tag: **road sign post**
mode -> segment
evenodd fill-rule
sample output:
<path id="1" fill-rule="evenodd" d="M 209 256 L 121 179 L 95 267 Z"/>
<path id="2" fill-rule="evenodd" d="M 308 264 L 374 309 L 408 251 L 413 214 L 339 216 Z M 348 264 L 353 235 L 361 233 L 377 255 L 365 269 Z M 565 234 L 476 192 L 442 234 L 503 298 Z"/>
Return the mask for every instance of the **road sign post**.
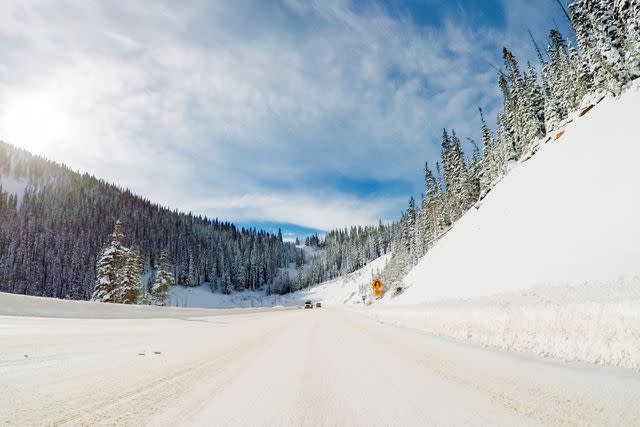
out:
<path id="1" fill-rule="evenodd" d="M 374 294 L 377 300 L 378 299 L 382 297 L 384 292 L 384 288 L 382 282 L 378 279 L 377 278 L 372 282 L 372 286 L 374 289 Z"/>

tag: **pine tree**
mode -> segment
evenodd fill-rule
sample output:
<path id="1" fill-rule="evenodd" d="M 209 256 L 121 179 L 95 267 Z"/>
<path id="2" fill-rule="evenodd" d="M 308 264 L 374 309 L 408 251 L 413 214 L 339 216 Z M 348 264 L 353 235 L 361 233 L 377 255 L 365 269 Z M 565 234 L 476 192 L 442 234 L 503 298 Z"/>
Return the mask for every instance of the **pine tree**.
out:
<path id="1" fill-rule="evenodd" d="M 102 250 L 96 266 L 97 274 L 96 282 L 92 300 L 103 302 L 118 302 L 118 293 L 122 278 L 122 272 L 125 262 L 125 250 L 122 245 L 124 237 L 123 228 L 121 222 L 117 221 L 112 234 L 110 244 Z"/>
<path id="2" fill-rule="evenodd" d="M 151 288 L 151 292 L 152 300 L 155 305 L 163 306 L 167 304 L 170 287 L 174 285 L 175 280 L 171 270 L 167 253 L 163 251 L 160 255 L 157 263 L 156 270 L 155 280 Z"/>
<path id="3" fill-rule="evenodd" d="M 494 180 L 499 176 L 499 160 L 496 152 L 497 148 L 491 131 L 485 120 L 483 111 L 479 106 L 479 111 L 481 119 L 481 128 L 483 147 L 483 157 L 481 162 L 480 185 L 480 198 L 483 198 L 490 190 Z"/>
<path id="4" fill-rule="evenodd" d="M 121 281 L 117 290 L 117 302 L 125 304 L 137 304 L 141 291 L 142 285 L 141 281 L 142 267 L 142 262 L 141 257 L 138 251 L 130 249 L 124 251 L 125 259 L 125 264 L 121 276 Z"/>
<path id="5" fill-rule="evenodd" d="M 466 167 L 467 173 L 465 181 L 465 211 L 479 200 L 480 194 L 480 180 L 482 169 L 482 164 L 481 166 L 482 159 L 479 147 L 473 140 L 469 139 L 469 141 L 473 146 L 472 154 Z"/>

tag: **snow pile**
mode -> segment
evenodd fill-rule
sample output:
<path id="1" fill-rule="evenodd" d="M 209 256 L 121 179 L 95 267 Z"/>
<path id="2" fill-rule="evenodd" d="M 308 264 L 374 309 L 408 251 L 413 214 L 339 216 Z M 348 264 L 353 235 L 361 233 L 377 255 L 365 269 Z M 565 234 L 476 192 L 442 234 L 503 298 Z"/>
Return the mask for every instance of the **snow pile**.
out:
<path id="1" fill-rule="evenodd" d="M 640 276 L 630 280 L 616 283 L 614 287 L 594 283 L 571 287 L 567 286 L 551 286 L 495 296 L 425 303 L 413 306 L 381 305 L 363 312 L 379 321 L 422 330 L 437 335 L 446 336 L 487 346 L 557 358 L 569 361 L 581 361 L 636 369 L 640 369 Z"/>
<path id="2" fill-rule="evenodd" d="M 195 317 L 224 316 L 222 315 L 252 313 L 284 309 L 282 308 L 257 308 L 218 310 L 212 310 L 192 308 L 182 308 L 112 303 L 103 303 L 91 301 L 67 300 L 46 297 L 22 295 L 0 292 L 0 318 L 4 316 L 31 317 L 62 318 L 105 319 L 139 319 L 162 318 L 174 318 L 181 319 Z"/>
<path id="3" fill-rule="evenodd" d="M 640 194 L 636 188 L 640 180 L 640 171 L 637 167 L 640 149 L 637 139 L 640 129 L 637 113 L 640 109 L 640 83 L 636 83 L 618 99 L 605 99 L 587 114 L 566 124 L 562 136 L 555 140 L 556 132 L 537 154 L 514 168 L 475 209 L 471 209 L 420 261 L 404 279 L 405 292 L 367 312 L 378 319 L 478 343 L 512 350 L 532 352 L 554 357 L 635 368 L 640 368 L 640 224 L 637 216 L 640 209 Z"/>

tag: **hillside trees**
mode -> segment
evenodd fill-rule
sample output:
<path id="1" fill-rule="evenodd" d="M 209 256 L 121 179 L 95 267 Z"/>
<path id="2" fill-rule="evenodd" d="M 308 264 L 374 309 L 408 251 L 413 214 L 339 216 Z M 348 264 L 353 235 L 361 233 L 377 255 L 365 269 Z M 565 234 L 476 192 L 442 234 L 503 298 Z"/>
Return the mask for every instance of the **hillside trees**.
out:
<path id="1" fill-rule="evenodd" d="M 174 278 L 172 274 L 167 253 L 163 251 L 160 255 L 156 267 L 155 280 L 152 285 L 150 293 L 151 297 L 151 303 L 157 305 L 163 306 L 167 303 L 170 287 L 174 285 Z"/>
<path id="2" fill-rule="evenodd" d="M 124 234 L 122 223 L 117 220 L 109 244 L 101 251 L 96 268 L 96 283 L 92 297 L 93 301 L 129 304 L 135 304 L 139 302 L 139 297 L 143 294 L 141 281 L 142 267 L 142 260 L 137 250 L 123 246 Z"/>
<path id="3" fill-rule="evenodd" d="M 239 228 L 230 223 L 169 210 L 87 174 L 81 175 L 64 166 L 51 162 L 0 141 L 0 278 L 0 291 L 61 298 L 90 299 L 94 293 L 97 275 L 99 267 L 98 259 L 118 217 L 127 231 L 121 243 L 123 247 L 138 248 L 143 271 L 151 272 L 161 252 L 165 250 L 172 263 L 172 271 L 178 285 L 195 286 L 207 281 L 215 291 L 226 290 L 258 289 L 277 277 L 278 271 L 300 258 L 300 250 L 277 235 L 252 229 Z M 8 192 L 1 187 L 4 177 L 24 185 L 24 190 L 16 194 Z M 118 259 L 117 249 L 112 255 Z M 107 298 L 121 298 L 111 294 Z M 106 289 L 102 297 L 110 293 Z"/>
<path id="4" fill-rule="evenodd" d="M 490 129 L 480 108 L 480 119 L 483 148 L 482 153 L 474 148 L 470 157 L 465 159 L 460 141 L 453 129 L 442 133 L 441 155 L 444 177 L 440 178 L 439 167 L 437 177 L 425 166 L 425 194 L 418 211 L 414 212 L 412 202 L 401 218 L 398 227 L 402 232 L 396 234 L 392 243 L 393 255 L 383 274 L 384 278 L 391 286 L 398 284 L 411 266 L 433 246 L 441 235 L 472 206 L 487 194 L 513 164 L 529 153 L 545 134 L 560 128 L 570 115 L 584 106 L 585 99 L 590 102 L 606 94 L 617 96 L 632 79 L 640 77 L 640 2 L 633 0 L 577 0 L 569 6 L 571 21 L 576 36 L 577 46 L 568 41 L 555 29 L 549 32 L 546 59 L 534 41 L 540 63 L 538 68 L 529 63 L 523 72 L 514 54 L 505 47 L 502 53 L 504 68 L 498 72 L 497 80 L 503 99 L 503 109 L 497 113 L 495 132 Z M 414 215 L 420 219 L 415 223 Z"/>

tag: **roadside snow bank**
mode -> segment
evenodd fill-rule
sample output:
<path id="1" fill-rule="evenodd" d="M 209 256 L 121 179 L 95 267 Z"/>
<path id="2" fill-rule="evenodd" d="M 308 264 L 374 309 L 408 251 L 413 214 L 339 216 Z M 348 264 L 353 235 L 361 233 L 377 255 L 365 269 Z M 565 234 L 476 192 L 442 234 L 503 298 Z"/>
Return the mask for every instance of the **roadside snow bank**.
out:
<path id="1" fill-rule="evenodd" d="M 378 304 L 360 312 L 379 321 L 417 329 L 436 335 L 450 337 L 486 346 L 556 358 L 568 361 L 578 361 L 640 370 L 640 277 L 636 277 L 607 283 L 589 283 L 577 286 L 557 286 L 543 287 L 507 294 L 404 306 Z"/>
<path id="2" fill-rule="evenodd" d="M 45 297 L 21 295 L 0 292 L 0 317 L 5 316 L 63 318 L 102 319 L 140 319 L 163 318 L 179 318 L 204 317 L 251 313 L 285 309 L 283 308 L 242 308 L 211 310 L 207 309 L 163 307 L 144 305 L 133 305 L 95 302 L 91 301 L 65 300 Z"/>

